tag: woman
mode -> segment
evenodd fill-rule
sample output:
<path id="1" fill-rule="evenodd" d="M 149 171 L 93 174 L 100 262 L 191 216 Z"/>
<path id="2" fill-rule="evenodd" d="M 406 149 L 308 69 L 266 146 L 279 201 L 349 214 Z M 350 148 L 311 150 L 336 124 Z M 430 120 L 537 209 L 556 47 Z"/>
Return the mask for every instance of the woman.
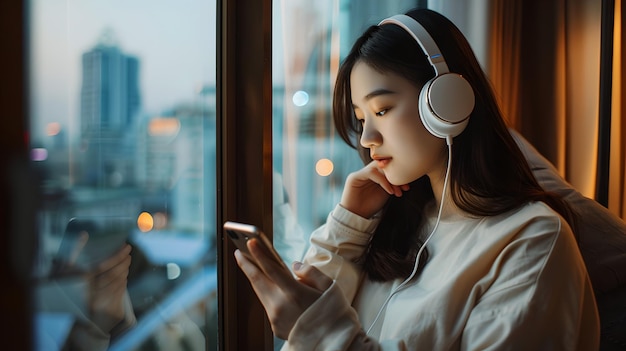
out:
<path id="1" fill-rule="evenodd" d="M 359 149 L 366 166 L 348 176 L 340 204 L 330 213 L 326 224 L 314 232 L 303 262 L 292 265 L 297 279 L 271 262 L 255 240 L 248 244 L 258 267 L 236 250 L 237 262 L 249 279 L 266 310 L 276 336 L 286 340 L 285 350 L 446 350 L 450 349 L 591 350 L 599 348 L 599 322 L 592 288 L 570 225 L 575 226 L 575 216 L 562 200 L 539 186 L 503 121 L 490 86 L 462 33 L 448 20 L 433 11 L 421 9 L 388 19 L 366 30 L 341 65 L 336 84 L 333 110 L 336 127 L 345 141 Z"/>

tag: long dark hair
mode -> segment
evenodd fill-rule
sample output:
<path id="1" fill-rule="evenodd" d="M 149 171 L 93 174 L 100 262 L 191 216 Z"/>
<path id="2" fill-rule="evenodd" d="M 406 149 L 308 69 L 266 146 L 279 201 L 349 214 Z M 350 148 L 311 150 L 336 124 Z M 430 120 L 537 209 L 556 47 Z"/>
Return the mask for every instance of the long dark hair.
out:
<path id="1" fill-rule="evenodd" d="M 454 24 L 438 13 L 427 9 L 417 9 L 406 13 L 421 24 L 431 35 L 439 47 L 451 71 L 463 75 L 472 85 L 476 97 L 475 106 L 465 131 L 454 139 L 449 182 L 452 201 L 463 211 L 475 216 L 492 216 L 504 213 L 531 201 L 543 201 L 560 214 L 574 227 L 575 215 L 566 203 L 556 194 L 544 191 L 536 180 L 526 160 L 511 135 L 499 109 L 491 86 L 466 39 Z M 406 78 L 420 89 L 435 73 L 418 44 L 407 32 L 395 25 L 370 26 L 355 43 L 339 69 L 333 98 L 333 119 L 339 135 L 351 146 L 357 149 L 365 165 L 371 161 L 368 150 L 360 145 L 359 140 L 362 130 L 354 115 L 351 99 L 350 75 L 355 64 L 362 61 L 382 73 L 394 73 Z M 401 197 L 390 197 L 383 211 L 383 216 L 368 249 L 361 260 L 370 279 L 377 281 L 385 281 L 408 276 L 413 268 L 415 251 L 421 244 L 418 239 L 425 207 L 434 197 L 428 178 L 424 176 L 412 183 L 409 190 Z"/>

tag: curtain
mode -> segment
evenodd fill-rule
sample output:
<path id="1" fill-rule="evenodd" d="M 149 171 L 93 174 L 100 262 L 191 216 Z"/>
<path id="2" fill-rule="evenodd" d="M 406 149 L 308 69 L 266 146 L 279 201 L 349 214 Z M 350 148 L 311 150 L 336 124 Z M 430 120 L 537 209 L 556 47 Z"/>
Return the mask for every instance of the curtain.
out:
<path id="1" fill-rule="evenodd" d="M 503 112 L 510 125 L 521 133 L 547 158 L 555 165 L 563 177 L 585 196 L 595 198 L 598 133 L 601 15 L 601 2 L 593 0 L 557 0 L 548 2 L 541 0 L 491 0 L 489 7 L 489 40 L 487 52 L 486 70 L 499 98 Z M 624 121 L 624 84 L 621 75 L 624 59 L 624 40 L 621 34 L 621 0 L 616 0 L 616 11 L 614 39 L 613 93 L 609 191 L 609 210 L 622 218 L 626 218 L 626 194 L 625 183 L 626 127 Z"/>
<path id="2" fill-rule="evenodd" d="M 614 36 L 614 46 L 613 83 L 611 141 L 611 149 L 609 187 L 609 209 L 626 219 L 626 105 L 626 82 L 623 78 L 626 60 L 625 51 L 626 47 L 625 43 L 626 39 L 623 35 L 623 24 L 622 20 L 625 10 L 621 0 L 616 0 Z"/>

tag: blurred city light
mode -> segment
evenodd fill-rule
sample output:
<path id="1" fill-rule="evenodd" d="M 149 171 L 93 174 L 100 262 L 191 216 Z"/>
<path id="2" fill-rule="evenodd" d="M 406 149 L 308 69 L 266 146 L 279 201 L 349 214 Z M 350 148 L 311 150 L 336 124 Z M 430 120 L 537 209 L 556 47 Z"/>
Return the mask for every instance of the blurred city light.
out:
<path id="1" fill-rule="evenodd" d="M 138 216 L 137 223 L 138 227 L 140 231 L 145 232 L 147 232 L 152 230 L 154 226 L 154 220 L 151 214 L 147 212 L 143 212 Z"/>
<path id="2" fill-rule="evenodd" d="M 307 92 L 299 90 L 300 91 L 295 92 L 292 98 L 293 104 L 300 107 L 307 104 L 309 100 L 309 95 Z"/>
<path id="3" fill-rule="evenodd" d="M 164 213 L 160 212 L 156 212 L 153 217 L 154 223 L 154 229 L 158 230 L 167 227 L 167 223 L 168 221 L 167 217 Z"/>
<path id="4" fill-rule="evenodd" d="M 181 269 L 179 265 L 175 263 L 167 263 L 166 267 L 166 271 L 167 277 L 169 280 L 173 280 L 178 278 L 179 277 L 181 273 Z"/>
<path id="5" fill-rule="evenodd" d="M 49 136 L 55 136 L 59 134 L 61 130 L 61 126 L 60 123 L 56 122 L 50 122 L 52 123 L 48 123 L 46 127 L 46 134 Z"/>
<path id="6" fill-rule="evenodd" d="M 48 157 L 48 153 L 47 149 L 43 148 L 33 148 L 30 153 L 31 159 L 31 160 L 36 161 L 45 161 Z"/>
<path id="7" fill-rule="evenodd" d="M 163 117 L 159 117 L 151 120 L 149 124 L 148 131 L 150 135 L 155 136 L 173 136 L 177 135 L 180 129 L 180 122 L 177 118 Z"/>
<path id="8" fill-rule="evenodd" d="M 323 159 L 318 160 L 316 164 L 316 172 L 321 176 L 326 176 L 330 175 L 333 171 L 334 167 L 334 165 L 332 161 L 326 158 L 321 158 Z"/>

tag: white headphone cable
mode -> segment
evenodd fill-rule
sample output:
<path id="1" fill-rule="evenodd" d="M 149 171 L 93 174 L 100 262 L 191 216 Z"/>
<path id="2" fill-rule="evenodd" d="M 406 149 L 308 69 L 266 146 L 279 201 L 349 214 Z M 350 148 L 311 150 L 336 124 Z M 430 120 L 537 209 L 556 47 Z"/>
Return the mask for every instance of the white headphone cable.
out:
<path id="1" fill-rule="evenodd" d="M 367 330 L 366 334 L 369 334 L 371 330 L 377 322 L 386 306 L 392 297 L 404 287 L 408 284 L 410 280 L 414 277 L 418 270 L 420 257 L 423 251 L 435 232 L 439 224 L 442 213 L 446 192 L 450 171 L 452 152 L 452 144 L 451 137 L 446 138 L 448 146 L 448 159 L 447 166 L 441 200 L 435 225 L 433 229 L 419 250 L 416 256 L 414 267 L 411 274 L 399 285 L 390 293 L 379 310 L 373 322 Z"/>

